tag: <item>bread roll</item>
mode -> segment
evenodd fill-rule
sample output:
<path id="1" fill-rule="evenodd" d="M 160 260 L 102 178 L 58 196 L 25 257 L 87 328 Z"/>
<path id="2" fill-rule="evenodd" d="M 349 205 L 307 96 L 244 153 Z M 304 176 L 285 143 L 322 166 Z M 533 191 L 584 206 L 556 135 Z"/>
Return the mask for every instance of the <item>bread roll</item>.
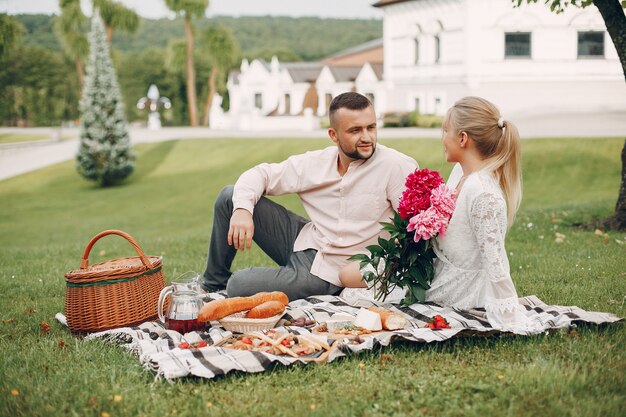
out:
<path id="1" fill-rule="evenodd" d="M 379 314 L 381 318 L 382 327 L 386 330 L 395 330 L 402 329 L 406 326 L 407 322 L 405 318 L 401 315 L 385 309 L 378 307 L 369 307 L 368 309 Z"/>
<path id="2" fill-rule="evenodd" d="M 257 319 L 266 318 L 274 316 L 281 313 L 285 310 L 285 306 L 282 302 L 278 301 L 267 301 L 253 308 L 246 314 L 245 318 Z"/>

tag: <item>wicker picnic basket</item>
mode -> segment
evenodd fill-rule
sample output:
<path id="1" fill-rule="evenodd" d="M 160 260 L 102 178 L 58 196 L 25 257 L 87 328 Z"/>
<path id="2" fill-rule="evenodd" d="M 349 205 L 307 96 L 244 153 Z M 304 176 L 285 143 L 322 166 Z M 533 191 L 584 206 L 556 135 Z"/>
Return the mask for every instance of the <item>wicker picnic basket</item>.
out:
<path id="1" fill-rule="evenodd" d="M 160 293 L 166 284 L 162 269 L 162 257 L 146 256 L 135 240 L 127 233 L 117 230 L 106 230 L 93 237 L 85 249 L 79 269 L 65 273 L 66 284 L 65 312 L 68 326 L 73 333 L 90 333 L 120 327 L 133 326 L 157 318 L 157 305 Z M 89 266 L 88 259 L 91 249 L 100 238 L 113 234 L 118 235 L 126 239 L 136 250 L 138 256 L 114 259 Z"/>

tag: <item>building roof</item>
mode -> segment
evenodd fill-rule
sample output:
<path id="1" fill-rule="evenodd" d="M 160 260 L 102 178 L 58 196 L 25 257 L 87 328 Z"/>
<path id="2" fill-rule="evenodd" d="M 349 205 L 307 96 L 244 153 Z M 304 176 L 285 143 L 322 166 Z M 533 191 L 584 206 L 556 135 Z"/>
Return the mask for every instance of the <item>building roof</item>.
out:
<path id="1" fill-rule="evenodd" d="M 382 64 L 370 64 L 378 80 L 382 80 L 383 78 L 383 73 L 384 65 Z"/>
<path id="2" fill-rule="evenodd" d="M 290 62 L 286 63 L 281 63 L 282 67 L 286 69 L 294 82 L 315 82 L 321 71 L 323 67 L 323 64 L 316 62 Z"/>
<path id="3" fill-rule="evenodd" d="M 328 56 L 323 59 L 324 61 L 341 57 L 345 56 L 352 55 L 366 51 L 372 49 L 379 48 L 383 48 L 383 38 L 378 38 L 359 45 L 354 46 L 350 48 L 343 50 Z"/>
<path id="4" fill-rule="evenodd" d="M 328 66 L 335 79 L 335 81 L 339 82 L 354 81 L 358 75 L 362 67 L 362 66 L 341 67 L 335 66 Z"/>
<path id="5" fill-rule="evenodd" d="M 371 6 L 376 7 L 382 7 L 393 4 L 405 2 L 409 1 L 413 1 L 411 0 L 381 0 Z"/>

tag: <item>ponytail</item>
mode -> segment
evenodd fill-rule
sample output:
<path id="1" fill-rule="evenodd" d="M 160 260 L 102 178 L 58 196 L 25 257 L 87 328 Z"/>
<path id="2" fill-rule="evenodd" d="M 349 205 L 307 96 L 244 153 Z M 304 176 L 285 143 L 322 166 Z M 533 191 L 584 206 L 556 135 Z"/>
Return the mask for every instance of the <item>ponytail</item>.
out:
<path id="1" fill-rule="evenodd" d="M 513 223 L 520 204 L 522 195 L 521 172 L 521 144 L 519 134 L 515 125 L 509 121 L 502 118 L 497 107 L 487 100 L 477 97 L 465 97 L 455 103 L 453 107 L 448 111 L 447 120 L 457 132 L 464 131 L 476 145 L 477 150 L 487 162 L 486 169 L 493 172 L 504 194 L 507 205 L 507 221 L 509 229 Z"/>
<path id="2" fill-rule="evenodd" d="M 503 121 L 502 136 L 498 142 L 493 156 L 487 159 L 490 161 L 486 167 L 494 173 L 505 196 L 507 207 L 507 217 L 508 227 L 511 227 L 515 219 L 516 214 L 521 202 L 522 194 L 521 169 L 521 148 L 519 134 L 515 125 L 508 121 Z"/>

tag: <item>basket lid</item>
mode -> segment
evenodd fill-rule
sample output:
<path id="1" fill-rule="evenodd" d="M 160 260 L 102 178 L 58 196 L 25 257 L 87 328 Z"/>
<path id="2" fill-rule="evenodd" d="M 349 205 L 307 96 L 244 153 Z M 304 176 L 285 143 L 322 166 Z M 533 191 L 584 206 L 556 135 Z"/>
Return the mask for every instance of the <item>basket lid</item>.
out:
<path id="1" fill-rule="evenodd" d="M 67 282 L 78 282 L 95 281 L 116 279 L 127 278 L 139 275 L 158 272 L 162 266 L 162 257 L 152 256 L 147 256 L 149 263 L 147 266 L 143 264 L 142 259 L 138 256 L 132 257 L 118 258 L 91 265 L 84 269 L 77 269 L 66 273 L 65 275 Z"/>

